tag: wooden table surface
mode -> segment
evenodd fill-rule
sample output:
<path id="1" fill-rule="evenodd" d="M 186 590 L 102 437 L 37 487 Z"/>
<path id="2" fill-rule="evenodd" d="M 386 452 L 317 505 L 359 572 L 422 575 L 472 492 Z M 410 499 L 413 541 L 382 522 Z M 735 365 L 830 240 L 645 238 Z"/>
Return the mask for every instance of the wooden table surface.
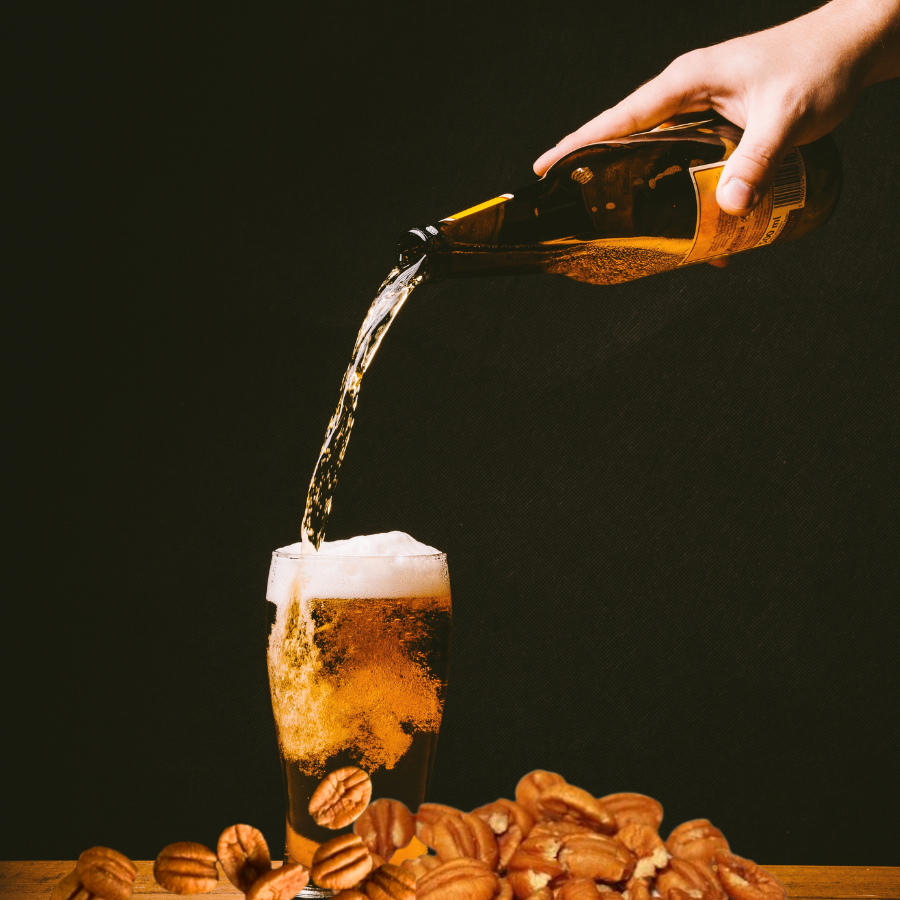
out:
<path id="1" fill-rule="evenodd" d="M 785 884 L 789 897 L 807 900 L 900 900 L 900 867 L 773 866 L 764 866 Z M 0 900 L 46 900 L 59 880 L 74 868 L 74 861 L 0 861 Z M 134 894 L 144 900 L 173 900 L 173 895 L 163 891 L 154 881 L 152 873 L 153 861 L 138 861 Z M 224 877 L 220 877 L 219 885 L 208 896 L 213 898 L 223 896 L 236 897 L 243 896 Z"/>

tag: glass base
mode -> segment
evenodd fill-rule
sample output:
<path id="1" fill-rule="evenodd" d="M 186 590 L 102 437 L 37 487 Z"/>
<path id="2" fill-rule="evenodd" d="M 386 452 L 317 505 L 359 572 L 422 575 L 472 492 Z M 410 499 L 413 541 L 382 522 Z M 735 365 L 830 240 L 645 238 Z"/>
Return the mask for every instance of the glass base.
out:
<path id="1" fill-rule="evenodd" d="M 296 898 L 302 898 L 302 900 L 320 900 L 320 898 L 331 898 L 334 893 L 330 890 L 312 885 L 309 885 L 296 895 Z"/>

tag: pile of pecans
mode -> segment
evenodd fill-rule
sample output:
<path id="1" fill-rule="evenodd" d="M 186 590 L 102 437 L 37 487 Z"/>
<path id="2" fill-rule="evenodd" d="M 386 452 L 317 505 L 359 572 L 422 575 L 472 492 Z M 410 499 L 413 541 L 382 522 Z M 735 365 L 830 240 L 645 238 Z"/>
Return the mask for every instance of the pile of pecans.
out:
<path id="1" fill-rule="evenodd" d="M 722 832 L 705 819 L 687 821 L 674 829 L 664 843 L 659 834 L 664 809 L 654 798 L 634 793 L 619 793 L 597 798 L 554 773 L 538 770 L 523 777 L 515 789 L 515 800 L 499 799 L 467 813 L 441 804 L 423 803 L 414 815 L 400 802 L 383 798 L 367 805 L 368 797 L 357 791 L 364 773 L 350 767 L 331 774 L 311 802 L 310 811 L 319 823 L 329 827 L 329 814 L 316 815 L 317 802 L 326 810 L 340 807 L 342 824 L 354 823 L 354 833 L 327 841 L 315 854 L 311 876 L 316 883 L 337 891 L 336 900 L 535 900 L 727 900 L 787 900 L 783 884 L 754 863 L 733 854 Z M 386 862 L 396 850 L 406 847 L 414 835 L 434 852 L 394 865 Z M 355 784 L 355 795 L 342 794 L 342 784 Z"/>
<path id="2" fill-rule="evenodd" d="M 233 825 L 220 836 L 216 853 L 201 844 L 183 842 L 166 846 L 154 863 L 154 876 L 163 889 L 183 895 L 212 891 L 218 881 L 217 860 L 231 882 L 251 900 L 289 900 L 312 881 L 335 892 L 335 900 L 667 900 L 787 900 L 785 888 L 776 878 L 753 862 L 732 854 L 723 833 L 704 818 L 680 824 L 664 842 L 658 833 L 664 810 L 654 798 L 634 793 L 617 793 L 598 798 L 553 773 L 537 769 L 520 779 L 513 800 L 502 798 L 467 813 L 441 804 L 423 803 L 415 814 L 399 801 L 384 798 L 371 802 L 372 785 L 368 775 L 356 767 L 346 767 L 330 773 L 316 789 L 308 808 L 318 825 L 337 830 L 353 823 L 353 833 L 337 836 L 318 847 L 310 869 L 297 862 L 273 869 L 263 834 L 248 825 Z M 136 868 L 118 852 L 100 847 L 83 852 L 75 869 L 58 884 L 50 900 L 130 900 Z M 397 850 L 408 847 L 414 836 L 434 852 L 393 864 L 388 862 Z"/>

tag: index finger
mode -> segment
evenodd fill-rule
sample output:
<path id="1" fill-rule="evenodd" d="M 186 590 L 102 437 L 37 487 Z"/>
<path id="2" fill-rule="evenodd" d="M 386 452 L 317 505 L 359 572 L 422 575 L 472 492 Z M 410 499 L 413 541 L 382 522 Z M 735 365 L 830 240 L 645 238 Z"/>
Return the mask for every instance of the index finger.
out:
<path id="1" fill-rule="evenodd" d="M 535 173 L 542 176 L 558 160 L 568 153 L 587 144 L 608 140 L 651 129 L 679 113 L 695 112 L 710 109 L 709 95 L 701 80 L 696 77 L 697 67 L 685 64 L 680 57 L 655 78 L 643 85 L 615 106 L 605 111 L 567 136 L 555 147 L 541 155 L 534 164 Z"/>

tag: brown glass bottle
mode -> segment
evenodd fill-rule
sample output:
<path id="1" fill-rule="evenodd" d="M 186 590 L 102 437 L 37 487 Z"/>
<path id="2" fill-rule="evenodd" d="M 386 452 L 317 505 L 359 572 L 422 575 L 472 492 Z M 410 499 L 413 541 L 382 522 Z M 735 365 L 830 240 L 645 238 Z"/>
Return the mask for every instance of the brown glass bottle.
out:
<path id="1" fill-rule="evenodd" d="M 715 201 L 715 189 L 722 166 L 740 141 L 742 130 L 719 116 L 583 147 L 560 159 L 541 179 L 513 193 L 504 194 L 434 224 L 410 229 L 397 246 L 402 267 L 426 255 L 426 273 L 429 280 L 487 275 L 557 273 L 597 283 L 616 283 L 760 246 L 801 237 L 824 223 L 836 206 L 841 188 L 841 165 L 836 145 L 830 136 L 790 151 L 779 169 L 772 188 L 751 215 L 740 219 L 722 213 Z"/>

